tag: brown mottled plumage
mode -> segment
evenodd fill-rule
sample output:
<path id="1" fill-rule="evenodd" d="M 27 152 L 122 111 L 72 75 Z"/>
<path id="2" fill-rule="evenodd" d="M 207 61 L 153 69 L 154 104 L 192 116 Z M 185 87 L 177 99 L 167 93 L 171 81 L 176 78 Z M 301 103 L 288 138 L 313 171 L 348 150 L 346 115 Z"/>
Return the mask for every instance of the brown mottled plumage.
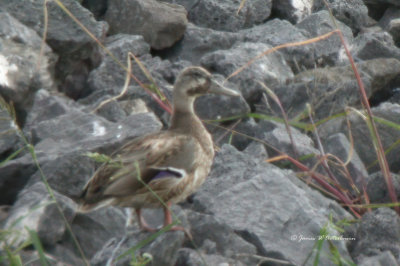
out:
<path id="1" fill-rule="evenodd" d="M 174 100 L 174 108 L 171 120 L 171 125 L 168 130 L 144 136 L 129 142 L 112 155 L 112 161 L 105 164 L 100 167 L 86 185 L 81 197 L 80 211 L 87 211 L 108 205 L 112 205 L 135 208 L 141 228 L 150 231 L 156 230 L 147 225 L 141 215 L 140 208 L 151 208 L 164 207 L 165 218 L 163 226 L 169 225 L 172 221 L 169 210 L 154 195 L 154 191 L 168 206 L 183 200 L 197 189 L 206 179 L 210 170 L 214 155 L 213 143 L 210 135 L 194 112 L 193 106 L 195 97 L 209 93 L 213 93 L 239 96 L 237 92 L 224 88 L 213 81 L 210 73 L 199 67 L 189 67 L 180 74 L 175 82 L 173 94 Z M 174 230 L 183 230 L 179 226 Z"/>

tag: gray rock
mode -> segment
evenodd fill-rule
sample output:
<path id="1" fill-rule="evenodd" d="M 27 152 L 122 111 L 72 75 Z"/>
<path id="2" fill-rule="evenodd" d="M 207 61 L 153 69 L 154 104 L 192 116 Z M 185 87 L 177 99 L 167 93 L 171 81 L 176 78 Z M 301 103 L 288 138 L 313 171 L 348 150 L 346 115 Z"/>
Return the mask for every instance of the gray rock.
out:
<path id="1" fill-rule="evenodd" d="M 13 114 L 13 108 L 3 100 L 0 95 L 0 155 L 0 161 L 4 160 L 14 152 L 16 152 L 19 146 L 23 145 L 23 141 L 18 132 L 18 126 L 16 125 L 15 118 Z"/>
<path id="2" fill-rule="evenodd" d="M 24 25 L 14 18 L 8 13 L 4 12 L 0 12 L 0 22 L 2 26 L 0 32 L 0 63 L 2 70 L 2 80 L 0 83 L 0 94 L 4 96 L 8 101 L 12 101 L 19 109 L 25 109 L 29 103 L 31 94 L 40 88 L 52 89 L 54 84 L 52 75 L 57 57 L 47 45 L 44 46 L 44 54 L 40 56 L 40 50 L 41 40 L 37 33 Z M 38 63 L 40 63 L 40 67 L 38 69 Z"/>
<path id="3" fill-rule="evenodd" d="M 133 0 L 129 1 L 125 0 L 119 0 L 115 1 L 110 1 L 105 16 L 106 21 L 110 24 L 110 34 L 121 33 L 125 33 L 137 35 L 142 35 L 152 48 L 157 49 L 163 49 L 171 46 L 182 37 L 185 31 L 187 22 L 186 11 L 182 6 L 160 2 L 152 0 Z"/>
<path id="4" fill-rule="evenodd" d="M 376 154 L 373 150 L 373 145 L 367 126 L 362 118 L 355 114 L 350 114 L 349 119 L 351 126 L 351 130 L 354 141 L 354 148 L 358 153 L 364 164 L 368 167 L 368 171 L 372 172 L 379 171 L 379 166 L 376 160 Z M 378 106 L 371 109 L 374 116 L 376 116 L 390 121 L 394 123 L 400 123 L 399 119 L 400 115 L 400 105 L 389 103 L 383 103 Z M 348 129 L 347 123 L 344 118 L 337 118 L 339 119 L 334 119 L 324 124 L 319 127 L 319 132 L 322 138 L 338 132 L 341 132 L 347 135 Z M 381 138 L 382 144 L 385 151 L 394 144 L 399 137 L 399 132 L 395 129 L 387 126 L 380 122 L 376 122 L 377 129 Z M 396 172 L 400 170 L 399 159 L 397 155 L 400 151 L 400 147 L 394 147 L 391 151 L 385 154 L 390 168 L 392 172 Z"/>
<path id="5" fill-rule="evenodd" d="M 368 173 L 357 152 L 357 151 L 352 150 L 351 144 L 343 133 L 338 133 L 331 136 L 324 141 L 323 146 L 326 153 L 329 153 L 337 157 L 344 163 L 348 162 L 346 166 L 349 176 L 343 175 L 343 165 L 338 165 L 336 160 L 332 158 L 333 163 L 329 165 L 330 169 L 341 185 L 341 186 L 350 191 L 354 190 L 352 184 L 354 183 L 359 192 L 363 194 L 363 186 L 365 181 L 368 176 Z M 351 177 L 351 181 L 347 179 Z"/>
<path id="6" fill-rule="evenodd" d="M 259 133 L 260 129 L 258 125 L 254 120 L 255 119 L 249 118 L 251 119 L 245 119 L 237 124 L 236 126 L 231 125 L 225 126 L 228 128 L 232 127 L 233 132 L 230 132 L 225 129 L 219 128 L 210 128 L 210 132 L 212 132 L 214 136 L 214 140 L 217 145 L 221 146 L 224 144 L 229 144 L 235 147 L 241 151 L 245 149 L 252 141 L 251 137 L 252 138 L 259 137 Z M 239 134 L 235 134 L 234 132 L 241 132 Z"/>
<path id="7" fill-rule="evenodd" d="M 274 46 L 279 46 L 279 45 L 307 40 L 309 35 L 307 31 L 294 26 L 286 20 L 274 19 L 263 24 L 239 31 L 239 34 L 243 36 L 243 41 L 248 42 L 259 42 Z M 294 72 L 297 72 L 304 67 L 308 69 L 314 67 L 314 53 L 312 47 L 309 45 L 301 45 L 303 46 L 298 46 L 281 49 L 279 51 L 291 67 Z"/>
<path id="8" fill-rule="evenodd" d="M 383 176 L 381 170 L 370 175 L 366 179 L 366 191 L 369 199 L 371 203 L 386 203 L 392 201 L 390 197 L 385 179 Z M 391 172 L 392 181 L 398 200 L 400 197 L 400 175 Z"/>
<path id="9" fill-rule="evenodd" d="M 63 54 L 71 54 L 78 50 L 83 49 L 87 52 L 86 56 L 92 53 L 87 48 L 88 44 L 94 44 L 94 40 L 82 30 L 76 24 L 55 2 L 48 2 L 47 6 L 49 21 L 46 37 L 46 41 L 54 50 Z M 43 0 L 26 2 L 22 0 L 17 0 L 12 2 L 5 0 L 0 0 L 0 6 L 24 24 L 33 29 L 42 37 L 45 30 L 42 22 L 44 21 Z M 105 23 L 96 21 L 87 9 L 83 8 L 77 1 L 71 0 L 67 0 L 62 3 L 95 37 L 99 39 L 105 34 L 107 27 Z M 84 52 L 81 50 L 80 53 Z"/>
<path id="10" fill-rule="evenodd" d="M 37 169 L 33 161 L 31 156 L 29 154 L 20 158 L 9 161 L 4 164 L 0 167 L 0 205 L 11 205 L 15 202 L 19 192 L 22 190 L 28 181 L 31 175 L 37 171 Z"/>
<path id="11" fill-rule="evenodd" d="M 194 200 L 201 202 L 205 211 L 213 214 L 217 221 L 226 224 L 237 232 L 249 242 L 256 246 L 260 255 L 286 260 L 298 265 L 304 262 L 308 254 L 312 252 L 314 241 L 294 241 L 292 236 L 317 237 L 322 227 L 326 225 L 329 215 L 333 215 L 337 219 L 350 218 L 350 216 L 334 202 L 323 197 L 318 193 L 306 187 L 300 188 L 295 184 L 299 182 L 292 172 L 281 170 L 273 166 L 256 160 L 235 150 L 230 146 L 225 145 L 216 157 L 210 177 L 203 186 L 196 194 Z M 350 259 L 343 241 L 333 241 L 343 258 Z M 325 252 L 329 253 L 327 245 L 319 258 L 322 265 L 331 265 L 332 263 Z M 330 228 L 329 232 L 334 236 L 339 236 L 338 232 Z"/>
<path id="12" fill-rule="evenodd" d="M 350 1 L 342 0 L 328 0 L 327 2 L 331 11 L 335 18 L 339 20 L 348 26 L 352 29 L 353 33 L 357 34 L 362 28 L 368 26 L 372 23 L 372 19 L 368 15 L 368 9 L 363 0 L 354 0 Z M 312 9 L 314 13 L 315 12 L 327 9 L 325 2 L 323 0 L 317 0 L 313 1 L 313 5 Z"/>
<path id="13" fill-rule="evenodd" d="M 85 84 L 88 70 L 98 63 L 96 60 L 98 47 L 94 40 L 86 33 L 60 8 L 55 1 L 47 2 L 48 20 L 48 28 L 46 34 L 46 43 L 60 56 L 56 66 L 57 76 L 60 81 L 60 89 L 70 93 L 72 97 L 79 97 L 82 92 L 80 91 L 86 88 Z M 0 0 L 0 7 L 11 14 L 22 23 L 36 31 L 38 35 L 43 36 L 45 28 L 43 24 L 44 18 L 44 0 L 32 1 L 27 2 L 23 0 L 12 1 L 4 0 Z M 97 22 L 91 13 L 74 0 L 67 0 L 62 3 L 97 39 L 102 40 L 108 29 L 106 22 Z M 38 49 L 36 56 L 40 54 Z M 34 65 L 31 69 L 35 69 Z"/>
<path id="14" fill-rule="evenodd" d="M 124 238 L 120 236 L 115 239 L 112 239 L 101 248 L 97 252 L 92 258 L 91 265 L 106 265 L 107 262 L 112 262 L 116 265 L 129 265 L 129 262 L 132 258 L 132 252 L 126 253 L 129 250 L 135 249 L 135 256 L 141 256 L 146 253 L 151 255 L 153 265 L 175 265 L 177 258 L 179 249 L 183 244 L 185 237 L 184 233 L 181 231 L 172 231 L 163 233 L 149 243 L 142 244 L 144 243 L 142 241 L 148 240 L 152 233 L 142 231 L 135 225 L 129 232 L 124 234 Z M 178 219 L 182 221 L 184 226 L 187 222 L 184 214 L 182 211 L 176 212 L 181 209 L 174 205 L 173 212 L 177 214 Z M 114 260 L 123 254 L 126 255 L 118 261 Z"/>
<path id="15" fill-rule="evenodd" d="M 109 121 L 112 122 L 116 122 L 121 121 L 127 117 L 127 116 L 124 110 L 117 101 L 113 100 L 105 103 L 100 106 L 99 107 L 96 112 L 99 116 L 103 117 Z"/>
<path id="16" fill-rule="evenodd" d="M 237 0 L 226 0 L 222 1 L 210 0 L 197 1 L 189 0 L 169 0 L 167 1 L 183 5 L 187 9 L 189 21 L 196 25 L 207 28 L 218 30 L 233 32 L 245 28 L 249 28 L 257 24 L 263 23 L 271 14 L 272 0 L 262 0 L 246 1 L 246 2 L 238 14 L 237 12 L 240 6 L 241 1 Z"/>
<path id="17" fill-rule="evenodd" d="M 137 35 L 133 35 L 120 33 L 107 37 L 105 41 L 105 44 L 107 48 L 112 54 L 114 56 L 123 63 L 126 62 L 128 55 L 129 51 L 137 57 L 150 53 L 150 46 L 144 40 L 143 36 Z M 110 58 L 106 52 L 103 56 L 106 57 L 103 59 L 107 61 L 111 61 L 114 59 Z"/>
<path id="18" fill-rule="evenodd" d="M 237 33 L 226 32 L 214 30 L 197 26 L 191 23 L 189 23 L 184 35 L 181 41 L 175 45 L 165 53 L 166 58 L 173 60 L 179 59 L 183 60 L 187 60 L 196 66 L 200 61 L 201 57 L 210 52 L 229 49 L 240 37 Z"/>
<path id="19" fill-rule="evenodd" d="M 72 152 L 83 152 L 96 150 L 100 148 L 106 149 L 114 148 L 123 142 L 138 136 L 148 133 L 160 130 L 161 125 L 153 113 L 142 113 L 129 116 L 119 123 L 111 123 L 97 116 L 80 112 L 75 110 L 67 114 L 58 117 L 54 119 L 44 121 L 32 127 L 32 137 L 35 144 L 50 139 L 55 141 L 59 144 L 54 147 L 47 145 L 36 147 L 37 153 L 48 154 L 54 153 L 59 154 L 61 148 L 63 155 Z"/>
<path id="20" fill-rule="evenodd" d="M 143 38 L 138 36 L 130 36 L 125 34 L 109 38 L 105 47 L 113 54 L 115 54 L 118 60 L 125 65 L 127 60 L 128 52 L 133 52 L 147 69 L 151 75 L 159 89 L 170 99 L 172 92 L 172 88 L 163 75 L 170 77 L 171 73 L 175 67 L 168 61 L 162 61 L 160 58 L 149 55 L 149 46 L 145 44 Z M 91 110 L 97 108 L 103 101 L 120 94 L 124 86 L 126 79 L 126 73 L 124 69 L 108 55 L 106 55 L 99 67 L 95 69 L 89 74 L 88 83 L 92 92 L 89 96 L 79 101 L 80 103 L 88 105 Z M 127 100 L 141 99 L 155 112 L 159 115 L 163 114 L 164 110 L 151 98 L 148 92 L 143 88 L 138 86 L 137 81 L 132 78 L 126 92 L 123 97 L 119 99 L 120 101 Z M 153 86 L 151 83 L 138 65 L 132 60 L 132 75 L 147 87 Z M 117 116 L 114 120 L 122 118 Z"/>
<path id="21" fill-rule="evenodd" d="M 35 125 L 43 121 L 54 119 L 69 112 L 72 109 L 81 108 L 75 102 L 67 98 L 48 91 L 43 89 L 40 89 L 33 95 L 32 100 L 32 104 L 30 109 L 27 115 L 24 126 L 24 131 L 25 135 L 29 135 L 29 131 L 33 125 Z"/>
<path id="22" fill-rule="evenodd" d="M 314 48 L 314 56 L 320 65 L 334 65 L 338 59 L 342 48 L 342 44 L 337 34 L 333 34 L 332 36 L 324 40 L 319 41 L 315 43 L 311 46 Z M 308 38 L 316 37 L 327 33 L 336 29 L 336 28 L 331 19 L 329 12 L 325 10 L 322 10 L 309 16 L 297 24 L 296 27 L 303 29 L 309 32 Z M 353 35 L 351 29 L 343 23 L 337 20 L 338 27 L 342 32 L 345 38 L 348 43 L 352 43 L 353 39 Z"/>
<path id="23" fill-rule="evenodd" d="M 198 193 L 194 194 L 193 203 L 193 210 L 205 213 L 209 213 L 209 209 L 208 205 L 213 198 L 225 189 L 249 179 L 254 176 L 259 172 L 265 170 L 264 165 L 256 158 L 254 158 L 239 152 L 233 147 L 229 145 L 223 145 L 221 150 L 217 154 L 214 160 L 213 166 L 209 175 L 209 177 Z"/>
<path id="24" fill-rule="evenodd" d="M 188 220 L 191 225 L 191 231 L 195 247 L 201 247 L 206 253 L 213 254 L 219 254 L 225 257 L 230 258 L 238 262 L 240 261 L 246 265 L 252 264 L 248 258 L 238 256 L 241 254 L 256 254 L 257 251 L 255 246 L 247 242 L 239 236 L 226 224 L 221 223 L 215 219 L 212 215 L 203 214 L 195 212 L 189 212 L 188 216 Z M 210 250 L 205 248 L 208 242 L 214 243 L 214 247 Z"/>
<path id="25" fill-rule="evenodd" d="M 257 60 L 247 68 L 246 68 L 237 75 L 231 78 L 230 81 L 237 84 L 244 97 L 249 104 L 259 101 L 261 92 L 265 90 L 257 82 L 262 82 L 269 86 L 277 85 L 284 82 L 293 76 L 292 72 L 281 54 L 278 52 L 265 56 Z M 228 76 L 257 56 L 258 56 L 272 47 L 261 43 L 239 43 L 230 49 L 213 52 L 206 55 L 201 59 L 201 64 L 209 69 L 225 76 Z"/>
<path id="26" fill-rule="evenodd" d="M 376 31 L 367 31 L 359 34 L 351 47 L 351 52 L 355 59 L 360 60 L 368 60 L 378 58 L 395 58 L 400 60 L 400 49 L 395 46 L 393 39 L 386 31 L 382 31 L 380 28 Z M 348 59 L 343 57 L 343 63 L 348 63 Z"/>
<path id="27" fill-rule="evenodd" d="M 61 240 L 66 230 L 66 226 L 64 220 L 60 214 L 57 207 L 49 195 L 45 186 L 42 182 L 38 182 L 22 191 L 19 195 L 17 201 L 10 210 L 10 214 L 5 223 L 3 228 L 19 232 L 8 239 L 8 245 L 14 247 L 18 247 L 25 241 L 31 239 L 26 228 L 37 232 L 42 244 L 50 246 Z M 59 205 L 67 221 L 71 221 L 75 214 L 75 210 L 76 206 L 72 200 L 55 192 L 54 194 Z"/>
<path id="28" fill-rule="evenodd" d="M 83 6 L 93 13 L 97 20 L 98 19 L 103 17 L 107 9 L 107 0 L 82 0 L 81 2 Z"/>
<path id="29" fill-rule="evenodd" d="M 77 214 L 71 224 L 72 230 L 87 257 L 91 257 L 109 240 L 114 237 L 122 237 L 125 233 L 125 215 L 121 210 L 113 207 L 107 207 L 93 212 L 82 214 Z M 74 248 L 74 242 L 66 235 L 64 239 L 67 243 L 64 245 L 70 248 Z"/>
<path id="30" fill-rule="evenodd" d="M 82 153 L 78 152 L 59 157 L 54 160 L 51 160 L 42 164 L 41 169 L 52 189 L 71 198 L 76 198 L 80 195 L 85 184 L 94 172 L 94 161 L 90 158 Z M 37 171 L 30 179 L 27 185 L 33 184 L 41 180 L 41 172 Z"/>
<path id="31" fill-rule="evenodd" d="M 268 143 L 267 149 L 269 156 L 273 156 L 280 155 L 274 150 L 276 149 L 295 158 L 306 155 L 318 155 L 321 153 L 315 147 L 313 140 L 308 136 L 302 133 L 298 130 L 293 127 L 290 128 L 291 133 L 293 141 L 292 142 L 288 132 L 285 125 L 280 123 L 265 121 L 260 122 L 262 128 L 268 128 L 269 131 L 265 130 L 260 139 Z M 305 161 L 312 164 L 317 161 L 314 159 L 308 159 Z M 275 149 L 270 148 L 269 145 L 275 148 Z"/>
<path id="32" fill-rule="evenodd" d="M 294 24 L 298 23 L 300 21 L 311 14 L 313 3 L 314 1 L 308 0 L 302 1 L 285 0 L 281 1 L 274 1 L 273 6 L 273 11 L 276 17 L 289 21 Z"/>
<path id="33" fill-rule="evenodd" d="M 214 254 L 201 254 L 198 252 L 194 250 L 187 248 L 183 248 L 179 250 L 178 260 L 177 258 L 176 266 L 177 265 L 184 266 L 207 265 L 214 265 L 225 266 L 229 265 L 242 266 L 247 265 L 229 258 Z"/>
<path id="34" fill-rule="evenodd" d="M 289 110 L 288 117 L 294 117 L 305 110 L 307 103 L 310 103 L 315 111 L 315 116 L 319 118 L 325 118 L 331 115 L 343 111 L 347 106 L 360 107 L 359 87 L 354 77 L 354 73 L 350 66 L 348 65 L 343 67 L 321 68 L 302 72 L 295 76 L 289 84 L 285 86 L 275 87 L 274 90 L 281 102 L 285 110 Z M 387 91 L 391 82 L 395 80 L 400 71 L 400 61 L 393 59 L 383 59 L 375 59 L 356 64 L 364 85 L 366 91 L 367 97 L 371 97 L 375 93 Z"/>
<path id="35" fill-rule="evenodd" d="M 365 257 L 370 257 L 378 255 L 385 251 L 389 251 L 395 258 L 399 258 L 400 250 L 400 219 L 395 211 L 388 208 L 380 208 L 368 213 L 363 216 L 356 235 L 356 242 L 354 248 L 351 253 L 356 262 L 361 262 L 361 259 Z"/>
<path id="36" fill-rule="evenodd" d="M 399 8 L 391 7 L 388 8 L 379 22 L 379 24 L 381 27 L 392 35 L 393 39 L 397 46 L 400 46 L 400 19 L 399 21 L 400 13 L 400 6 L 399 4 Z"/>
<path id="37" fill-rule="evenodd" d="M 365 0 L 363 1 L 367 4 L 374 5 L 383 5 L 388 4 L 396 6 L 399 6 L 400 8 L 400 3 L 396 0 Z"/>
<path id="38" fill-rule="evenodd" d="M 389 251 L 385 251 L 377 255 L 370 257 L 366 257 L 363 259 L 361 261 L 358 265 L 363 266 L 398 266 L 399 264 L 396 260 L 392 253 Z"/>
<path id="39" fill-rule="evenodd" d="M 263 158 L 267 159 L 268 157 L 268 155 L 265 147 L 264 144 L 263 144 L 259 142 L 251 142 L 246 148 L 243 152 L 248 155 L 253 156 L 257 158 Z"/>
<path id="40" fill-rule="evenodd" d="M 153 113 L 143 113 L 131 115 L 126 118 L 119 123 L 111 123 L 95 115 L 85 113 L 76 109 L 71 109 L 66 113 L 50 119 L 36 123 L 29 128 L 32 136 L 32 143 L 35 144 L 35 150 L 39 164 L 48 164 L 48 173 L 61 173 L 57 166 L 69 167 L 73 167 L 74 160 L 70 161 L 65 158 L 65 165 L 57 163 L 65 156 L 71 155 L 72 157 L 79 156 L 89 151 L 94 151 L 109 154 L 126 141 L 144 134 L 155 132 L 161 129 L 161 124 Z M 0 202 L 3 204 L 11 204 L 15 199 L 17 194 L 24 186 L 31 176 L 37 170 L 30 153 L 28 153 L 21 157 L 7 162 L 0 168 L 0 189 L 1 193 Z M 58 189 L 70 195 L 76 195 L 76 189 L 85 181 L 72 179 L 66 182 L 72 187 L 64 188 L 57 186 Z M 90 173 L 90 169 L 82 168 L 78 172 L 79 166 L 74 173 L 79 173 L 79 176 L 85 176 Z M 32 119 L 37 118 L 39 116 L 32 114 Z M 55 177 L 54 182 L 57 182 L 59 177 Z M 60 106 L 57 101 L 56 106 Z M 61 109 L 61 113 L 66 110 Z"/>
<path id="41" fill-rule="evenodd" d="M 51 265 L 55 265 L 59 264 L 64 265 L 84 265 L 85 263 L 84 259 L 79 255 L 75 253 L 71 250 L 65 247 L 65 243 L 61 242 L 56 244 L 49 248 L 46 248 L 46 254 L 48 254 L 51 259 L 50 261 L 49 261 Z M 25 261 L 30 261 L 28 260 L 22 260 Z"/>

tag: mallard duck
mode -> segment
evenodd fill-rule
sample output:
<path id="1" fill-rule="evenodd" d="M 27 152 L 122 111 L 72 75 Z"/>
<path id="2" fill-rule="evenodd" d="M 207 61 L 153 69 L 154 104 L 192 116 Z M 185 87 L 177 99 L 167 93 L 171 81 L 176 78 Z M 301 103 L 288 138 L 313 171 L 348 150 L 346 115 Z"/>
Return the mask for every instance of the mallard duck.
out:
<path id="1" fill-rule="evenodd" d="M 85 186 L 80 198 L 81 202 L 79 210 L 83 212 L 110 205 L 135 208 L 140 228 L 147 231 L 155 231 L 156 229 L 149 226 L 141 215 L 141 208 L 164 208 L 164 227 L 172 223 L 171 213 L 169 209 L 171 205 L 180 202 L 185 199 L 201 186 L 208 176 L 214 156 L 214 150 L 212 138 L 194 111 L 194 102 L 196 97 L 210 93 L 239 96 L 239 93 L 223 87 L 214 81 L 211 74 L 201 67 L 189 67 L 182 71 L 175 81 L 173 93 L 173 111 L 169 128 L 164 131 L 143 136 L 128 142 L 113 154 L 110 161 L 102 165 L 94 174 Z M 171 230 L 182 230 L 182 227 L 175 226 Z"/>

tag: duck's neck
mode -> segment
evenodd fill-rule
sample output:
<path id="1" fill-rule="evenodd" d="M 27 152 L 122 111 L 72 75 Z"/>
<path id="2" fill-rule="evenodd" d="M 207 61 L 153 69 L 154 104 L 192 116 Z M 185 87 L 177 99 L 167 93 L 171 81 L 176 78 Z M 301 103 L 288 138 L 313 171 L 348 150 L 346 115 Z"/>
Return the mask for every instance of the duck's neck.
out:
<path id="1" fill-rule="evenodd" d="M 184 134 L 190 135 L 196 138 L 200 143 L 204 149 L 207 153 L 214 154 L 213 145 L 212 139 L 209 133 L 206 129 L 201 121 L 197 116 L 194 111 L 193 104 L 194 100 L 187 105 L 182 105 L 179 103 L 174 102 L 174 108 L 173 113 L 171 119 L 171 124 L 169 130 L 179 133 Z"/>

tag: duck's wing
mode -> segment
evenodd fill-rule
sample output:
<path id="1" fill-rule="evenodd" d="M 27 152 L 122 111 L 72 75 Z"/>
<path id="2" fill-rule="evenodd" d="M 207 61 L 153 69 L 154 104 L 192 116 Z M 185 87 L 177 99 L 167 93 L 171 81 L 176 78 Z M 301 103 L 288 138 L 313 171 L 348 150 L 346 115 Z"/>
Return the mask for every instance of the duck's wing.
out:
<path id="1" fill-rule="evenodd" d="M 187 173 L 191 172 L 195 163 L 196 151 L 202 148 L 197 140 L 193 137 L 167 131 L 146 136 L 135 140 L 125 145 L 112 156 L 112 160 L 100 167 L 86 185 L 82 194 L 81 199 L 88 209 L 95 207 L 99 203 L 108 199 L 133 196 L 140 191 L 147 185 L 156 190 L 166 186 L 186 177 Z"/>

